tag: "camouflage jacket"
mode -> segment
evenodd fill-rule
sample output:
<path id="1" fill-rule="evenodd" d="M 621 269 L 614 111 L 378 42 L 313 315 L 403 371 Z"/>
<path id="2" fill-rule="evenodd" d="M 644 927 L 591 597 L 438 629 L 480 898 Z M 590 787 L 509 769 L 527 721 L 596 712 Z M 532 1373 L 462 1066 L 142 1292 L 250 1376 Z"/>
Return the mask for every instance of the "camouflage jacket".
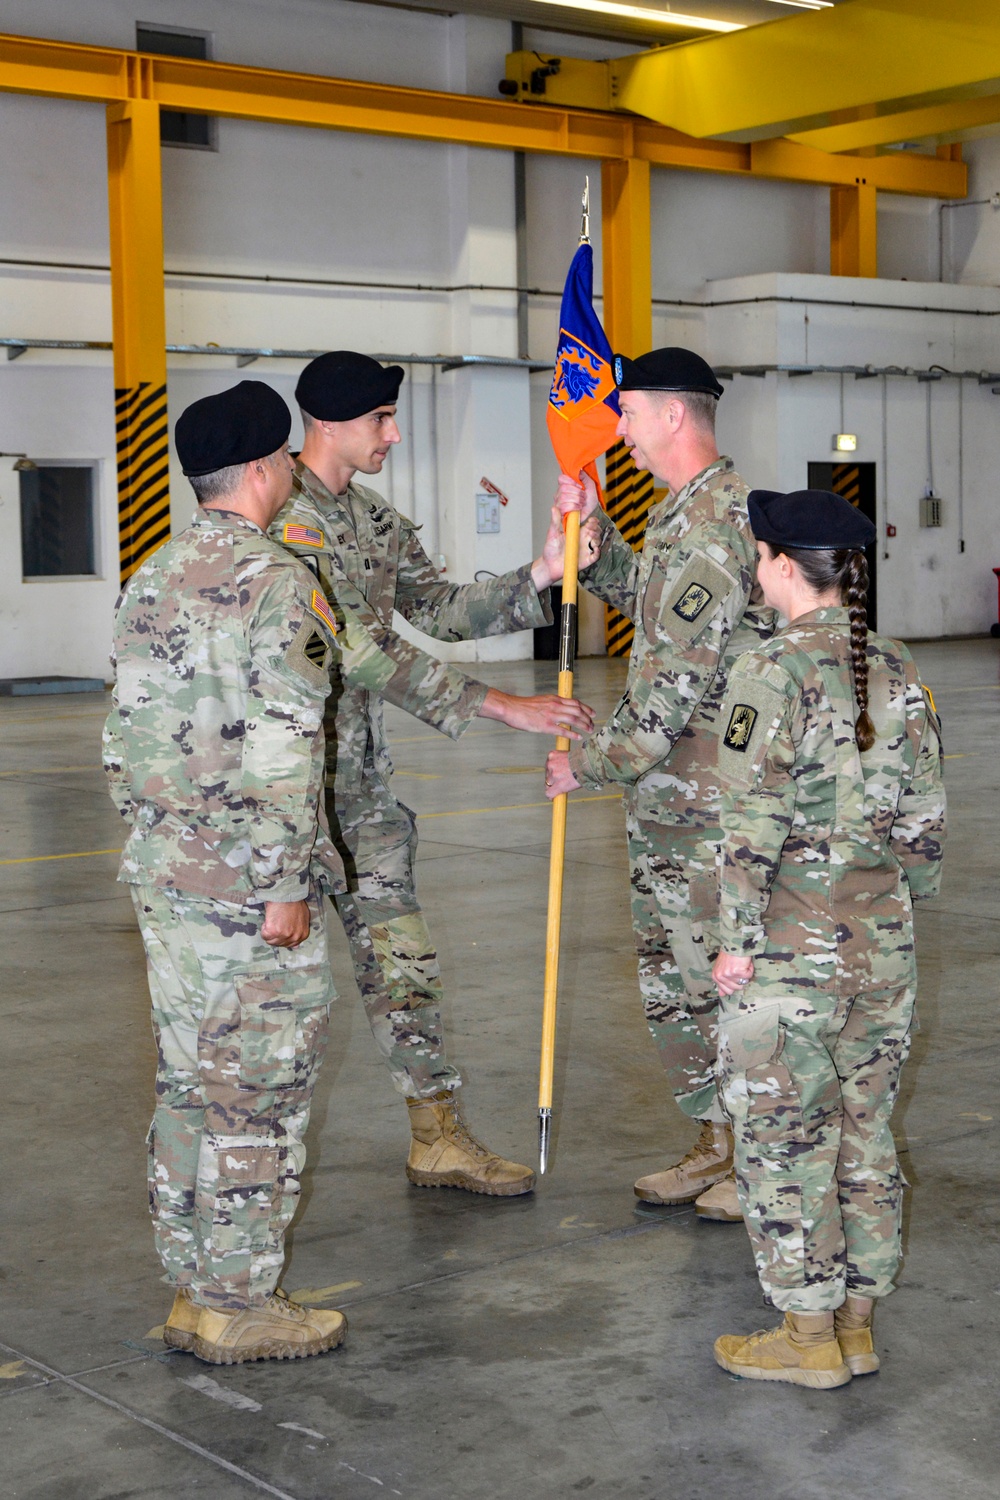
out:
<path id="1" fill-rule="evenodd" d="M 552 622 L 547 596 L 538 596 L 528 566 L 486 582 L 457 585 L 444 582 L 420 544 L 415 526 L 371 490 L 352 482 L 344 495 L 333 495 L 312 471 L 298 461 L 293 495 L 271 528 L 270 535 L 312 567 L 337 615 L 345 605 L 378 637 L 391 670 L 379 692 L 336 682 L 327 710 L 328 775 L 341 802 L 363 795 L 364 783 L 373 776 L 386 780 L 392 771 L 383 722 L 382 697 L 455 739 L 476 719 L 487 692 L 486 686 L 403 639 L 391 629 L 394 609 L 421 632 L 440 640 L 457 641 L 526 629 Z"/>
<path id="2" fill-rule="evenodd" d="M 746 511 L 748 488 L 735 472 L 731 460 L 723 456 L 650 511 L 641 554 L 635 555 L 602 511 L 602 556 L 581 575 L 583 586 L 634 620 L 635 632 L 625 693 L 608 722 L 595 735 L 571 748 L 569 763 L 581 785 L 625 783 L 628 810 L 644 821 L 697 829 L 717 826 L 720 792 L 717 773 L 718 721 L 729 670 L 738 656 L 772 634 L 775 615 L 765 604 L 756 581 L 756 550 Z"/>
<path id="3" fill-rule="evenodd" d="M 797 985 L 849 994 L 910 984 L 915 974 L 911 900 L 935 895 L 939 887 L 945 812 L 939 725 L 908 651 L 899 643 L 871 634 L 868 639 L 870 713 L 877 735 L 872 749 L 862 753 L 856 743 L 848 610 L 822 607 L 785 626 L 769 643 L 746 654 L 734 667 L 723 714 L 720 772 L 726 786 L 722 815 L 721 924 L 724 951 L 754 955 L 756 985 Z"/>
<path id="4" fill-rule="evenodd" d="M 118 876 L 122 881 L 174 887 L 193 894 L 239 903 L 254 893 L 267 900 L 287 902 L 302 898 L 322 865 L 339 874 L 341 860 L 317 820 L 323 773 L 322 718 L 334 659 L 348 681 L 377 691 L 389 672 L 378 644 L 354 618 L 340 629 L 313 578 L 290 554 L 267 539 L 255 524 L 232 511 L 201 511 L 191 526 L 160 548 L 132 577 L 117 604 L 114 637 L 115 691 L 104 733 L 104 762 L 112 797 L 130 828 Z"/>

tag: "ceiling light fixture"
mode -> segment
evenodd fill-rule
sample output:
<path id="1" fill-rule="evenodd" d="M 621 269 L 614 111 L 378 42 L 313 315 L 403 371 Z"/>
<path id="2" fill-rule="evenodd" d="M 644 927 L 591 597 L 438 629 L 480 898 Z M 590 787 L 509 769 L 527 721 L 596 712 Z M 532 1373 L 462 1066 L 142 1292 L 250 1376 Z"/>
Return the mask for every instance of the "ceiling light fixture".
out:
<path id="1" fill-rule="evenodd" d="M 727 33 L 746 28 L 742 24 L 671 12 L 641 6 L 618 3 L 614 0 L 536 0 L 536 3 L 556 6 L 565 10 L 580 10 L 610 17 L 641 21 L 666 27 L 690 29 L 696 28 L 708 32 Z M 814 8 L 811 0 L 808 8 Z"/>
<path id="2" fill-rule="evenodd" d="M 825 8 L 833 8 L 834 0 L 770 0 L 770 3 L 776 3 L 809 10 L 819 10 Z"/>

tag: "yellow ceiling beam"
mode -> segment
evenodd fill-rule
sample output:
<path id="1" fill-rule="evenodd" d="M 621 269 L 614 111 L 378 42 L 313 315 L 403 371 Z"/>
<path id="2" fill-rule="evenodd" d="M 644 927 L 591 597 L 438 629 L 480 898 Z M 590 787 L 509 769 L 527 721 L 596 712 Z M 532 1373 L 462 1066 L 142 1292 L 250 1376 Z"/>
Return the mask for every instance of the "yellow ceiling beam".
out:
<path id="1" fill-rule="evenodd" d="M 934 140 L 939 143 L 955 141 L 1000 123 L 1000 92 L 983 97 L 885 114 L 793 135 L 790 139 L 825 152 L 842 152 L 881 146 L 904 141 Z"/>
<path id="2" fill-rule="evenodd" d="M 780 136 L 835 124 L 838 111 L 888 102 L 906 108 L 1000 90 L 1000 27 L 996 0 L 950 0 L 946 8 L 937 0 L 851 0 L 828 10 L 800 14 L 732 33 L 620 58 L 608 64 L 618 106 L 695 136 L 747 141 Z"/>
<path id="3" fill-rule="evenodd" d="M 829 155 L 786 139 L 753 142 L 749 147 L 752 170 L 756 176 L 836 187 L 868 185 L 877 190 L 910 195 L 924 195 L 945 197 L 966 196 L 967 172 L 965 163 L 910 153 L 895 153 L 868 158 Z M 929 185 L 933 182 L 946 191 L 928 193 Z"/>
<path id="4" fill-rule="evenodd" d="M 742 143 L 699 139 L 619 111 L 515 102 L 202 61 L 138 54 L 131 51 L 0 36 L 0 90 L 113 104 L 144 98 L 168 108 L 272 122 L 466 145 L 607 160 L 638 159 L 655 166 L 841 185 L 854 181 L 855 163 L 792 143 L 772 143 L 783 148 L 764 155 Z M 866 161 L 866 168 L 879 190 L 945 198 L 966 196 L 966 169 L 961 162 L 894 156 Z"/>

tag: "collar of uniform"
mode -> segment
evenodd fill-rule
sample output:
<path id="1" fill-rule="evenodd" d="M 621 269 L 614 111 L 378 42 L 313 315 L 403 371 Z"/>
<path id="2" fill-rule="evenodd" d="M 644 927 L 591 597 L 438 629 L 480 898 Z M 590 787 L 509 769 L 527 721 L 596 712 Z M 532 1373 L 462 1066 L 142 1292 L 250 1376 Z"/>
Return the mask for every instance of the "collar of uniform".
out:
<path id="1" fill-rule="evenodd" d="M 668 496 L 666 502 L 667 507 L 666 514 L 671 514 L 687 502 L 695 492 L 706 485 L 718 475 L 734 471 L 734 461 L 726 455 L 720 455 L 720 457 L 690 479 L 672 498 Z"/>
<path id="2" fill-rule="evenodd" d="M 334 494 L 316 474 L 298 458 L 295 458 L 295 482 L 314 503 L 327 510 L 331 509 L 346 502 L 350 489 L 349 483 L 348 490 L 339 495 Z"/>
<path id="3" fill-rule="evenodd" d="M 199 509 L 192 524 L 197 527 L 231 529 L 245 529 L 263 536 L 265 534 L 257 524 L 239 512 L 215 507 L 208 509 Z"/>
<path id="4" fill-rule="evenodd" d="M 849 609 L 845 606 L 824 606 L 798 616 L 790 624 L 794 627 L 804 624 L 829 624 L 842 625 L 850 623 Z"/>

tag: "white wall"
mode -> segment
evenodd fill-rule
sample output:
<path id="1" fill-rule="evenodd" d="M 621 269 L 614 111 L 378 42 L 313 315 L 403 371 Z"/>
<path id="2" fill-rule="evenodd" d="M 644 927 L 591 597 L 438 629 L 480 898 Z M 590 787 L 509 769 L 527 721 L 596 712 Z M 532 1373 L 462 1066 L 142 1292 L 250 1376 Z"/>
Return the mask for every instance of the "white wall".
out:
<path id="1" fill-rule="evenodd" d="M 220 120 L 217 153 L 165 149 L 163 154 L 168 341 L 310 348 L 357 347 L 380 353 L 517 355 L 512 157 L 505 153 Z M 720 360 L 802 359 L 842 361 L 1000 365 L 994 321 L 888 315 L 883 327 L 862 311 L 791 310 L 780 318 L 702 307 L 728 286 L 777 277 L 843 291 L 847 284 L 827 279 L 829 202 L 827 189 L 658 170 L 652 175 L 654 341 L 691 345 Z M 2 25 L 8 31 L 129 48 L 137 20 L 211 32 L 218 59 L 495 96 L 511 34 L 505 22 L 327 0 L 148 0 L 7 0 Z M 527 560 L 543 537 L 556 472 L 543 427 L 547 376 L 485 369 L 438 374 L 413 365 L 400 407 L 407 438 L 379 482 L 388 499 L 423 524 L 425 541 L 457 580 Z M 0 459 L 0 674 L 104 672 L 117 570 L 111 355 L 29 352 L 13 363 L 0 359 L 0 448 L 44 457 L 101 459 L 101 577 L 93 582 L 22 584 L 16 480 L 8 461 Z M 108 273 L 25 266 L 38 259 L 108 266 L 104 109 L 94 106 L 0 94 L 0 336 L 110 339 Z M 955 545 L 953 505 L 943 535 L 910 535 L 909 515 L 924 484 L 922 407 L 902 383 L 889 383 L 889 506 L 897 508 L 901 533 L 886 567 L 884 606 L 895 630 L 984 629 L 990 618 L 978 554 L 992 550 L 992 400 L 974 387 L 965 390 L 966 555 L 938 553 Z M 723 403 L 721 433 L 750 480 L 800 484 L 806 457 L 823 457 L 840 391 L 836 379 L 771 377 L 760 383 L 737 378 Z M 548 293 L 530 298 L 530 353 L 537 360 L 552 358 L 562 278 L 577 242 L 582 177 L 591 175 L 597 290 L 601 288 L 599 163 L 533 156 L 527 160 L 528 283 Z M 881 197 L 879 209 L 881 282 L 858 284 L 881 301 L 908 285 L 919 303 L 938 273 L 938 204 Z M 945 268 L 978 307 L 1000 276 L 1000 212 L 973 205 L 946 212 Z M 171 421 L 189 401 L 241 378 L 232 359 L 170 357 L 168 389 Z M 934 387 L 937 489 L 951 497 L 957 386 Z M 879 383 L 847 383 L 848 417 L 881 461 Z M 498 538 L 476 536 L 474 495 L 484 472 L 511 496 Z M 972 198 L 1000 189 L 1000 143 L 986 139 L 969 148 Z M 630 49 L 530 31 L 524 43 L 547 52 L 600 56 Z M 291 399 L 299 364 L 266 360 L 249 368 Z M 457 655 L 529 654 L 530 636 L 454 649 Z M 371 289 L 234 280 L 238 274 L 368 282 Z M 172 474 L 172 523 L 182 526 L 191 513 L 190 491 Z M 915 578 L 924 594 L 920 622 L 907 613 L 906 591 Z M 448 290 L 471 283 L 512 288 L 496 292 Z"/>
<path id="2" fill-rule="evenodd" d="M 760 378 L 735 376 L 720 406 L 720 440 L 751 484 L 782 489 L 805 487 L 809 461 L 833 462 L 832 435 L 841 430 L 858 435 L 857 460 L 875 463 L 882 547 L 878 563 L 879 629 L 889 635 L 911 637 L 985 632 L 996 615 L 996 586 L 991 567 L 1000 565 L 1000 511 L 995 480 L 1000 464 L 1000 399 L 974 378 L 921 384 L 910 374 L 863 380 L 821 373 L 800 377 L 779 373 Z M 939 284 L 782 275 L 747 277 L 709 284 L 705 302 L 777 298 L 793 300 L 748 302 L 747 307 L 706 307 L 704 348 L 716 364 L 847 364 L 926 369 L 937 363 L 952 371 L 1000 369 L 1000 290 Z M 941 529 L 921 529 L 918 506 L 931 478 L 945 505 Z M 932 477 L 928 468 L 928 413 L 930 418 Z M 886 522 L 897 526 L 895 539 L 884 535 Z M 843 306 L 820 305 L 837 299 Z"/>

